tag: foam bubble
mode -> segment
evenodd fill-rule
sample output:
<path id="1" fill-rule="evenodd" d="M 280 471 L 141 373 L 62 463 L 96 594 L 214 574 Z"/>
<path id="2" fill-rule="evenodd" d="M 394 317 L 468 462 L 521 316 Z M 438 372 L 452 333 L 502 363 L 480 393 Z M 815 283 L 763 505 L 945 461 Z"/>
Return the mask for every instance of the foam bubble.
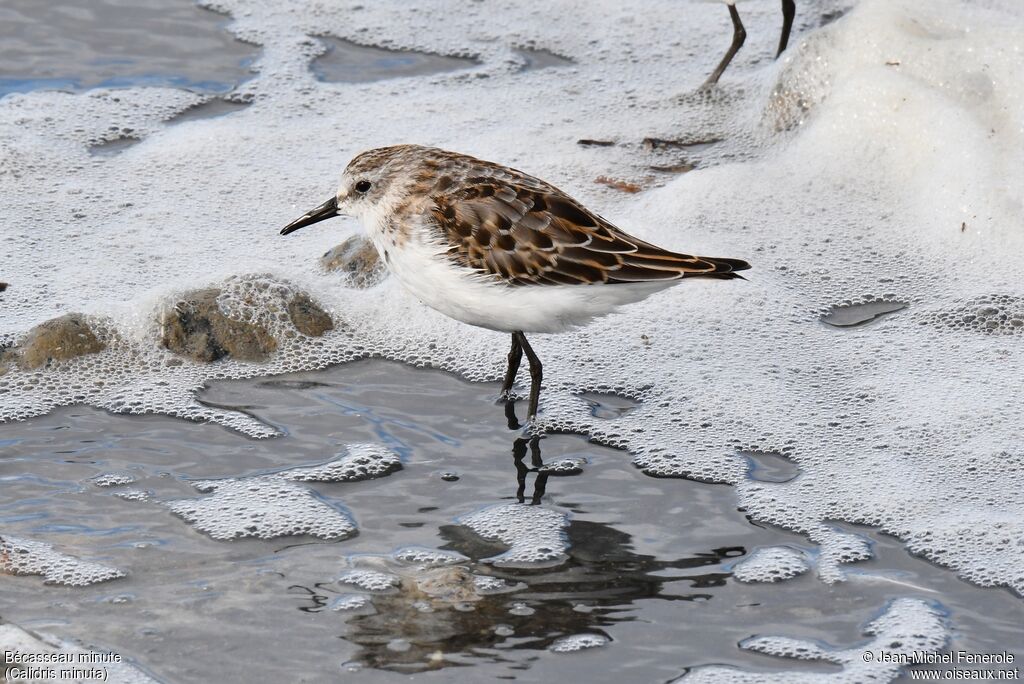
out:
<path id="1" fill-rule="evenodd" d="M 991 335 L 1024 335 L 1024 297 L 1004 294 L 986 294 L 963 301 L 955 301 L 945 306 L 918 313 L 914 318 L 922 325 L 927 325 L 951 331 Z"/>
<path id="2" fill-rule="evenodd" d="M 558 565 L 566 560 L 569 543 L 565 530 L 569 523 L 568 515 L 545 507 L 520 504 L 503 504 L 486 508 L 471 514 L 460 517 L 457 521 L 485 539 L 500 542 L 511 547 L 502 554 L 481 560 L 499 566 L 519 566 Z"/>
<path id="3" fill-rule="evenodd" d="M 473 575 L 473 581 L 474 589 L 480 596 L 499 594 L 517 590 L 523 586 L 522 584 L 513 582 L 500 578 L 483 575 Z"/>
<path id="4" fill-rule="evenodd" d="M 595 634 L 576 634 L 557 639 L 549 648 L 550 651 L 556 653 L 571 653 L 594 648 L 598 648 L 607 645 L 609 641 L 606 636 Z"/>
<path id="5" fill-rule="evenodd" d="M 363 569 L 353 569 L 342 573 L 338 578 L 339 583 L 351 585 L 372 593 L 382 593 L 393 592 L 400 583 L 400 578 L 392 574 L 378 571 Z"/>
<path id="6" fill-rule="evenodd" d="M 330 604 L 330 609 L 333 611 L 344 612 L 358 610 L 372 606 L 369 596 L 362 594 L 342 594 L 334 599 Z"/>
<path id="7" fill-rule="evenodd" d="M 99 487 L 108 487 L 119 486 L 133 483 L 136 481 L 133 475 L 126 473 L 103 473 L 93 477 L 90 481 L 95 485 Z"/>
<path id="8" fill-rule="evenodd" d="M 899 662 L 900 657 L 913 658 L 919 653 L 934 652 L 943 647 L 949 636 L 949 630 L 940 606 L 917 599 L 901 598 L 891 602 L 880 616 L 864 627 L 864 634 L 874 637 L 867 643 L 862 642 L 847 648 L 834 648 L 819 642 L 780 636 L 758 636 L 740 642 L 742 648 L 782 658 L 825 661 L 842 666 L 842 671 L 823 674 L 797 671 L 777 672 L 746 672 L 733 667 L 716 665 L 698 667 L 673 682 L 689 684 L 735 683 L 796 684 L 828 681 L 837 683 L 870 682 L 889 682 L 901 673 L 903 667 Z M 882 651 L 891 658 L 883 659 Z"/>
<path id="9" fill-rule="evenodd" d="M 510 614 L 518 616 L 529 616 L 534 614 L 537 611 L 523 602 L 515 602 L 509 605 L 508 611 Z"/>
<path id="10" fill-rule="evenodd" d="M 380 444 L 367 443 L 347 445 L 345 454 L 323 465 L 290 469 L 281 473 L 280 476 L 289 480 L 302 481 L 335 482 L 352 482 L 383 477 L 401 469 L 401 460 L 395 452 Z"/>
<path id="11" fill-rule="evenodd" d="M 328 540 L 348 536 L 356 531 L 356 526 L 349 516 L 319 499 L 309 490 L 276 476 L 264 476 L 201 482 L 194 485 L 199 491 L 212 494 L 204 498 L 168 501 L 164 503 L 171 511 L 214 539 L 227 540 L 248 537 L 267 539 L 283 536 L 306 534 Z"/>
<path id="12" fill-rule="evenodd" d="M 587 462 L 585 458 L 579 457 L 568 457 L 550 463 L 546 463 L 538 468 L 538 472 L 556 476 L 565 476 L 576 475 L 582 473 Z"/>
<path id="13" fill-rule="evenodd" d="M 19 651 L 24 654 L 60 654 L 70 662 L 94 663 L 105 672 L 102 680 L 114 684 L 158 684 L 159 680 L 155 679 L 129 659 L 123 656 L 118 662 L 109 657 L 117 652 L 95 646 L 86 647 L 68 640 L 63 640 L 51 635 L 27 631 L 13 624 L 0 624 L 0 646 L 8 651 Z M 45 681 L 50 678 L 24 678 L 16 676 L 13 667 L 5 671 L 6 681 L 27 681 L 38 682 Z M 31 664 L 14 666 L 24 669 L 31 669 Z"/>
<path id="14" fill-rule="evenodd" d="M 407 546 L 396 550 L 391 554 L 394 559 L 403 563 L 432 567 L 458 564 L 467 562 L 469 559 L 459 553 L 417 546 Z"/>
<path id="15" fill-rule="evenodd" d="M 40 575 L 44 577 L 44 584 L 53 584 L 80 587 L 126 576 L 124 571 L 97 563 L 86 561 L 58 552 L 48 543 L 5 536 L 0 538 L 0 572 L 16 575 Z"/>
<path id="16" fill-rule="evenodd" d="M 358 610 L 374 604 L 370 603 L 370 597 L 365 594 L 343 594 L 331 601 L 331 610 L 335 610 L 340 612 L 351 610 Z"/>
<path id="17" fill-rule="evenodd" d="M 113 495 L 128 501 L 149 501 L 152 495 L 149 491 L 134 489 L 127 489 L 113 492 Z"/>
<path id="18" fill-rule="evenodd" d="M 777 547 L 766 547 L 758 549 L 733 567 L 733 575 L 737 580 L 745 582 L 775 582 L 795 577 L 807 571 L 810 567 L 804 554 L 798 550 L 788 547 L 781 546 Z"/>

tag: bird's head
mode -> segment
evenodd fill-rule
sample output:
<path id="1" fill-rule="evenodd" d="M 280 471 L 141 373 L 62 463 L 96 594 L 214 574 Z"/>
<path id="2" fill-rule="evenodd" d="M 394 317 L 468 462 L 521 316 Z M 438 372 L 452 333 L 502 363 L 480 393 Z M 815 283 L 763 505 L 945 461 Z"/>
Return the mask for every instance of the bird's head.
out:
<path id="1" fill-rule="evenodd" d="M 286 235 L 299 229 L 339 215 L 351 216 L 363 219 L 385 207 L 393 198 L 392 190 L 396 189 L 396 180 L 408 177 L 410 151 L 417 146 L 402 145 L 369 150 L 353 158 L 343 173 L 335 196 L 300 217 L 283 228 L 281 234 Z"/>

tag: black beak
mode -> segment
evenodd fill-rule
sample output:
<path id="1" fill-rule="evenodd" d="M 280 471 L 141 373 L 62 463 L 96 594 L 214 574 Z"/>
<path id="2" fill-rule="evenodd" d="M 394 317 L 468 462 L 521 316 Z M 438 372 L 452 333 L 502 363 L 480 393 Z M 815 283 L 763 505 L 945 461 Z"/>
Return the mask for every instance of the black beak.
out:
<path id="1" fill-rule="evenodd" d="M 337 197 L 332 198 L 285 226 L 280 232 L 281 235 L 286 235 L 299 229 L 333 217 L 338 214 Z"/>

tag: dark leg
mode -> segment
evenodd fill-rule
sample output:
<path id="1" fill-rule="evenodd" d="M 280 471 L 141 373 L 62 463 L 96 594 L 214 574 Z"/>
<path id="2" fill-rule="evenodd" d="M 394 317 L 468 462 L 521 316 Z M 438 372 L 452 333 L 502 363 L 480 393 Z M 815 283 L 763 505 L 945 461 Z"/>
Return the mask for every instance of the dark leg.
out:
<path id="1" fill-rule="evenodd" d="M 529 447 L 530 445 L 531 464 L 534 469 L 539 469 L 544 465 L 540 446 L 540 436 L 535 436 L 530 439 Z"/>
<path id="2" fill-rule="evenodd" d="M 527 448 L 528 440 L 523 438 L 517 438 L 513 444 L 513 455 L 514 463 L 517 473 L 517 490 L 516 494 L 517 500 L 521 503 L 525 503 L 525 489 L 527 476 L 530 471 L 529 467 L 524 463 L 524 459 L 527 453 Z"/>
<path id="3" fill-rule="evenodd" d="M 512 345 L 508 357 L 508 365 L 501 391 L 502 397 L 507 399 L 515 380 L 521 361 L 523 350 L 516 333 L 512 333 Z"/>
<path id="4" fill-rule="evenodd" d="M 534 505 L 539 505 L 545 493 L 547 480 L 550 474 L 539 470 L 543 465 L 540 444 L 540 437 L 534 436 L 530 441 L 530 446 L 531 460 L 534 470 L 538 472 L 534 485 L 534 491 L 531 503 Z"/>
<path id="5" fill-rule="evenodd" d="M 727 52 L 715 70 L 704 83 L 702 87 L 707 88 L 716 84 L 720 77 L 743 44 L 746 37 L 746 33 L 735 6 L 730 4 L 728 7 L 734 28 L 733 40 Z"/>
<path id="6" fill-rule="evenodd" d="M 517 332 L 513 334 L 518 338 L 519 344 L 526 355 L 530 366 L 531 382 L 531 387 L 529 399 L 529 407 L 527 420 L 533 420 L 536 416 L 537 411 L 542 378 L 542 364 L 530 345 L 522 332 Z"/>
<path id="7" fill-rule="evenodd" d="M 787 46 L 793 23 L 795 14 L 795 0 L 782 0 L 783 24 L 776 60 L 780 56 Z"/>
<path id="8" fill-rule="evenodd" d="M 546 485 L 549 475 L 547 472 L 539 473 L 535 481 L 533 496 L 531 502 L 532 505 L 539 505 L 546 491 Z"/>
<path id="9" fill-rule="evenodd" d="M 534 491 L 530 501 L 532 505 L 540 504 L 546 490 L 546 484 L 550 474 L 546 472 L 538 472 L 543 465 L 541 454 L 539 435 L 528 438 L 517 438 L 513 445 L 513 459 L 517 474 L 517 485 L 516 498 L 521 503 L 525 503 L 525 490 L 527 478 L 530 472 L 538 473 L 534 485 Z M 524 461 L 527 454 L 527 447 L 530 451 L 532 467 L 527 466 Z"/>
<path id="10" fill-rule="evenodd" d="M 521 427 L 515 412 L 515 403 L 510 400 L 506 400 L 504 404 L 504 410 L 507 421 L 508 430 L 515 430 Z"/>

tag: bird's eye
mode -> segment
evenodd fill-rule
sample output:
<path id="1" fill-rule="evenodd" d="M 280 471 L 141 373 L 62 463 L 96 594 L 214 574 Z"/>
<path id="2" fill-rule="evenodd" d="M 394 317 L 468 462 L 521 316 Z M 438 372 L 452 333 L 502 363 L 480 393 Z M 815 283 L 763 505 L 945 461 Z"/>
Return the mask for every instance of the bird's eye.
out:
<path id="1" fill-rule="evenodd" d="M 355 184 L 355 190 L 360 193 L 365 193 L 370 189 L 372 185 L 370 181 L 365 180 L 361 180 Z"/>

